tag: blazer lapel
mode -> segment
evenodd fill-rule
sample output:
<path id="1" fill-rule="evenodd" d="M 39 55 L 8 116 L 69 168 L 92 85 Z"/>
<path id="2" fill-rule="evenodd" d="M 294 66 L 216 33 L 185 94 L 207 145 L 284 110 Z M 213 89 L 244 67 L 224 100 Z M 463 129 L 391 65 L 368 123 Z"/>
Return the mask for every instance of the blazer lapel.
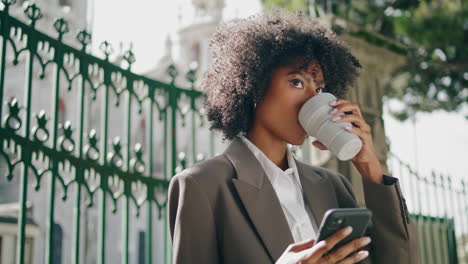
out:
<path id="1" fill-rule="evenodd" d="M 337 201 L 335 192 L 330 182 L 327 177 L 320 175 L 312 169 L 312 167 L 301 162 L 296 160 L 297 169 L 303 190 L 305 198 L 307 201 L 314 216 L 315 221 L 318 227 L 320 226 L 321 222 L 326 211 L 333 208 L 338 208 L 339 206 Z"/>
<path id="2" fill-rule="evenodd" d="M 271 183 L 265 174 L 263 168 L 256 158 L 240 139 L 235 138 L 231 143 L 224 153 L 233 165 L 238 176 L 232 180 L 240 198 L 257 233 L 263 243 L 273 262 L 279 258 L 290 243 L 295 243 L 279 201 Z"/>

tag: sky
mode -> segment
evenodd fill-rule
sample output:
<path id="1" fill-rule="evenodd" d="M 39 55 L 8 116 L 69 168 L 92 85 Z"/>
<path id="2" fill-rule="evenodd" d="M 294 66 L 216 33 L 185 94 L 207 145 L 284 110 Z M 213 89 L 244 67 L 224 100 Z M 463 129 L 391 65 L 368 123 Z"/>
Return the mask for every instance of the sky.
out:
<path id="1" fill-rule="evenodd" d="M 138 73 L 146 72 L 155 66 L 158 59 L 163 55 L 165 39 L 169 36 L 175 41 L 177 37 L 176 31 L 183 24 L 185 20 L 189 20 L 192 13 L 191 0 L 173 0 L 169 1 L 147 0 L 132 0 L 130 5 L 127 0 L 98 0 L 94 2 L 93 27 L 93 35 L 94 43 L 97 44 L 105 40 L 109 40 L 117 51 L 121 41 L 126 48 L 132 43 L 136 59 L 133 70 Z M 419 113 L 416 117 L 416 122 L 409 121 L 401 122 L 394 119 L 387 113 L 387 107 L 384 107 L 384 119 L 386 135 L 391 143 L 390 147 L 392 152 L 424 175 L 433 170 L 451 175 L 452 177 L 468 179 L 468 121 L 459 113 L 446 113 L 441 111 L 429 114 Z M 223 14 L 223 18 L 244 17 L 261 11 L 260 1 L 248 0 L 226 0 L 226 6 Z"/>
<path id="2" fill-rule="evenodd" d="M 128 0 L 94 0 L 94 12 L 92 20 L 94 48 L 96 52 L 99 43 L 105 40 L 110 41 L 117 52 L 120 42 L 123 42 L 125 48 L 132 44 L 137 60 L 132 68 L 135 72 L 140 73 L 147 71 L 155 66 L 158 59 L 163 55 L 164 49 L 164 44 L 167 37 L 170 36 L 174 43 L 174 49 L 176 49 L 177 30 L 193 16 L 192 0 L 172 0 L 168 1 L 152 0 L 132 0 L 130 5 Z M 258 12 L 261 8 L 260 1 L 252 0 L 227 0 L 223 14 L 223 18 L 243 17 L 251 15 Z"/>

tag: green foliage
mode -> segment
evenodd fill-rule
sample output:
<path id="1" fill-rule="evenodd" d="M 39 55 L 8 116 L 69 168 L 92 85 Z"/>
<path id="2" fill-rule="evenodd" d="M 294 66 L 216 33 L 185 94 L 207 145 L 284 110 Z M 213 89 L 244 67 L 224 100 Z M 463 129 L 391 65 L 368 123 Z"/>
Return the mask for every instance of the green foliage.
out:
<path id="1" fill-rule="evenodd" d="M 417 111 L 430 112 L 437 110 L 458 111 L 468 106 L 468 4 L 466 0 L 361 0 L 357 1 L 319 0 L 263 0 L 264 8 L 280 7 L 290 10 L 300 9 L 314 16 L 331 12 L 360 26 L 361 30 L 352 34 L 380 46 L 382 46 L 407 57 L 407 63 L 395 72 L 391 82 L 386 86 L 385 97 L 398 99 L 405 107 L 397 112 L 393 113 L 395 117 L 403 121 Z M 408 47 L 404 49 L 378 36 L 380 35 L 396 40 Z"/>
<path id="2" fill-rule="evenodd" d="M 274 7 L 280 7 L 291 11 L 300 10 L 308 12 L 308 5 L 307 0 L 263 0 L 263 5 L 265 9 L 270 9 Z"/>
<path id="3" fill-rule="evenodd" d="M 404 78 L 403 85 L 397 85 L 397 81 L 389 84 L 387 91 L 388 96 L 399 99 L 407 106 L 404 111 L 412 110 L 430 112 L 435 110 L 458 111 L 463 107 L 468 105 L 468 5 L 458 1 L 421 1 L 417 7 L 408 11 L 408 15 L 398 16 L 393 17 L 394 34 L 408 44 L 407 63 L 395 73 L 395 77 L 400 77 L 405 73 L 411 73 Z"/>

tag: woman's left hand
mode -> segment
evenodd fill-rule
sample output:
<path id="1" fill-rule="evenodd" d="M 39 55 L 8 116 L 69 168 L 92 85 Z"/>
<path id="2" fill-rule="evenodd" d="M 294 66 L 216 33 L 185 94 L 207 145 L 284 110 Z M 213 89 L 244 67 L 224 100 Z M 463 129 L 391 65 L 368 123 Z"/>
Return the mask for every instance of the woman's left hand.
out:
<path id="1" fill-rule="evenodd" d="M 382 169 L 374 148 L 370 126 L 367 124 L 362 115 L 359 105 L 344 99 L 337 99 L 335 103 L 329 104 L 334 107 L 331 113 L 333 117 L 332 121 L 337 122 L 348 122 L 353 125 L 346 128 L 348 131 L 358 136 L 361 140 L 363 145 L 359 153 L 354 157 L 351 160 L 363 177 L 374 182 L 383 183 L 383 178 Z M 328 149 L 324 145 L 315 140 L 312 144 L 316 147 L 322 150 Z"/>

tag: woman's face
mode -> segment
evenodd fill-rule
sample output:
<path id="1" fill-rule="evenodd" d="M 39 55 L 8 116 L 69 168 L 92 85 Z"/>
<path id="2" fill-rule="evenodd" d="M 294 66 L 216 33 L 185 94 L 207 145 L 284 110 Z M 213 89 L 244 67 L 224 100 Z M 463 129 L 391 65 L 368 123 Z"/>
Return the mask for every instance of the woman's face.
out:
<path id="1" fill-rule="evenodd" d="M 325 82 L 321 68 L 317 61 L 312 61 L 309 65 L 307 69 L 299 69 L 303 62 L 299 57 L 287 65 L 278 67 L 273 72 L 270 82 L 263 100 L 256 106 L 255 115 L 254 126 L 260 125 L 270 133 L 281 140 L 294 145 L 302 145 L 307 136 L 306 132 L 300 124 L 298 118 L 299 110 L 306 101 L 317 94 L 322 92 L 325 86 Z"/>

